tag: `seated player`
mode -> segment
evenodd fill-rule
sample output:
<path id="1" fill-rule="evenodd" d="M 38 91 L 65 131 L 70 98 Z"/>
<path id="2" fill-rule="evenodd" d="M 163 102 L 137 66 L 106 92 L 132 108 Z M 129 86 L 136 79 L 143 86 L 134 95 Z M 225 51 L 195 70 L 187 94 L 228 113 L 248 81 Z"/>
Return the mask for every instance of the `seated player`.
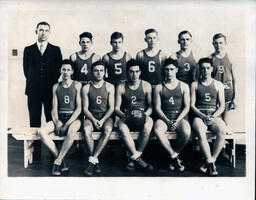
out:
<path id="1" fill-rule="evenodd" d="M 155 123 L 154 127 L 154 131 L 161 144 L 168 153 L 171 158 L 170 170 L 176 170 L 182 172 L 185 168 L 182 164 L 178 156 L 189 140 L 191 132 L 191 129 L 186 117 L 189 111 L 190 105 L 190 94 L 189 87 L 185 82 L 179 81 L 176 77 L 178 70 L 177 65 L 177 61 L 173 60 L 169 58 L 164 63 L 164 73 L 165 81 L 155 87 L 154 94 L 155 110 L 157 115 L 159 119 Z M 177 131 L 177 137 L 178 137 L 175 150 L 174 150 L 169 141 L 166 134 L 165 134 L 167 130 L 172 131 Z"/>
<path id="2" fill-rule="evenodd" d="M 61 172 L 68 171 L 69 169 L 64 159 L 67 153 L 71 147 L 74 141 L 74 138 L 81 125 L 81 122 L 78 118 L 81 112 L 81 98 L 80 94 L 81 88 L 81 83 L 72 80 L 71 76 L 73 73 L 73 67 L 72 63 L 68 60 L 63 60 L 60 72 L 62 76 L 62 82 L 56 83 L 53 87 L 53 99 L 52 118 L 53 120 L 49 122 L 44 126 L 40 128 L 38 132 L 43 142 L 49 149 L 56 159 L 55 159 L 52 170 L 52 175 L 61 175 Z M 58 150 L 53 140 L 50 138 L 49 133 L 53 132 L 55 130 L 55 134 L 59 136 L 66 136 L 62 145 L 60 152 Z"/>
<path id="3" fill-rule="evenodd" d="M 120 117 L 120 119 L 118 123 L 118 127 L 122 136 L 122 138 L 130 154 L 130 161 L 127 166 L 126 169 L 131 171 L 135 169 L 135 163 L 141 168 L 147 172 L 153 170 L 153 166 L 145 162 L 141 157 L 142 154 L 145 148 L 148 143 L 151 130 L 153 125 L 153 121 L 149 115 L 151 114 L 152 110 L 152 105 L 151 100 L 152 90 L 151 85 L 147 82 L 140 79 L 141 70 L 137 61 L 133 59 L 127 62 L 127 81 L 118 85 L 117 90 L 115 111 L 116 115 Z M 138 141 L 136 148 L 135 143 L 129 131 L 141 131 Z"/>
<path id="4" fill-rule="evenodd" d="M 159 41 L 159 39 L 158 32 L 154 29 L 147 29 L 145 32 L 145 39 L 144 39 L 147 44 L 147 48 L 142 50 L 137 53 L 136 58 L 140 66 L 141 72 L 141 79 L 146 81 L 150 83 L 154 89 L 154 86 L 161 83 L 162 81 L 162 66 L 167 57 L 165 53 L 157 46 Z"/>
<path id="5" fill-rule="evenodd" d="M 124 37 L 123 39 L 123 34 L 119 32 L 115 32 L 111 34 L 110 43 L 112 47 L 112 51 L 103 56 L 102 60 L 104 63 L 106 67 L 106 80 L 116 86 L 121 82 L 125 81 L 127 77 L 126 72 L 126 63 L 131 59 L 131 55 L 128 53 L 122 50 L 123 43 Z"/>
<path id="6" fill-rule="evenodd" d="M 91 51 L 91 48 L 93 44 L 93 37 L 91 33 L 89 32 L 84 32 L 79 35 L 79 45 L 81 46 L 81 50 L 77 52 L 76 52 L 70 56 L 70 60 L 72 61 L 74 65 L 74 69 L 73 80 L 76 80 L 80 82 L 84 85 L 88 83 L 88 81 L 91 81 L 92 79 L 91 65 L 95 62 L 101 60 L 100 56 L 96 54 Z"/>
<path id="7" fill-rule="evenodd" d="M 88 166 L 84 173 L 89 176 L 93 175 L 93 173 L 100 173 L 101 171 L 98 158 L 103 149 L 106 145 L 108 141 L 112 131 L 113 127 L 113 120 L 111 117 L 114 111 L 114 86 L 108 82 L 104 81 L 105 69 L 103 62 L 99 61 L 93 63 L 91 68 L 93 77 L 93 81 L 83 87 L 82 91 L 82 95 L 83 109 L 85 116 L 84 126 L 85 140 L 88 147 L 89 153 Z M 103 131 L 98 142 L 96 146 L 95 144 L 92 135 L 93 130 L 98 131 Z"/>
<path id="8" fill-rule="evenodd" d="M 195 116 L 192 126 L 197 135 L 198 135 L 200 147 L 203 154 L 206 158 L 206 164 L 200 167 L 200 170 L 210 176 L 214 176 L 218 175 L 217 168 L 216 170 L 215 162 L 220 152 L 224 145 L 226 125 L 225 124 L 221 117 L 222 112 L 223 113 L 225 105 L 224 91 L 224 87 L 222 83 L 212 78 L 211 75 L 213 71 L 212 62 L 211 58 L 203 58 L 199 60 L 199 79 L 197 82 L 193 82 L 191 86 L 191 109 Z M 216 135 L 216 139 L 213 145 L 212 154 L 206 135 L 207 129 L 213 131 Z"/>
<path id="9" fill-rule="evenodd" d="M 218 33 L 213 36 L 213 41 L 212 43 L 214 47 L 215 51 L 214 53 L 209 56 L 212 59 L 213 67 L 214 68 L 212 77 L 217 80 L 223 83 L 224 84 L 225 104 L 225 109 L 223 113 L 222 114 L 222 118 L 225 122 L 227 126 L 230 125 L 230 117 L 232 113 L 233 112 L 229 112 L 236 107 L 235 100 L 235 82 L 234 73 L 232 68 L 232 64 L 230 60 L 226 51 L 226 47 L 227 43 L 226 40 L 226 36 L 221 33 Z M 224 148 L 221 152 L 220 156 L 225 160 L 229 161 L 229 157 Z M 228 128 L 227 132 L 231 133 L 233 132 L 229 129 Z"/>

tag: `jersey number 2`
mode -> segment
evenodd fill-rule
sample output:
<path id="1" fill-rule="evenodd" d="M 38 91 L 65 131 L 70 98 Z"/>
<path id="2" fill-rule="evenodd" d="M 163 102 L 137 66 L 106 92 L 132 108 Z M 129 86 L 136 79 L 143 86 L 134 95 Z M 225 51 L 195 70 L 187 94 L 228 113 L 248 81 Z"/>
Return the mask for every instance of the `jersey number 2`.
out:
<path id="1" fill-rule="evenodd" d="M 132 104 L 136 104 L 136 96 L 132 96 L 131 98 L 131 102 Z"/>

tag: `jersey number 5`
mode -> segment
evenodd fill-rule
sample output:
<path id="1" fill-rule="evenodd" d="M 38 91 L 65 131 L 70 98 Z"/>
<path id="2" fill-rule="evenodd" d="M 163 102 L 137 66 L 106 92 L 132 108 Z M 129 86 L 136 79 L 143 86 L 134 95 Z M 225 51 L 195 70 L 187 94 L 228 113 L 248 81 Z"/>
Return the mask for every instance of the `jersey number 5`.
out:
<path id="1" fill-rule="evenodd" d="M 88 74 L 87 63 L 86 65 L 85 63 L 81 69 L 81 73 L 84 73 L 86 76 Z"/>
<path id="2" fill-rule="evenodd" d="M 122 64 L 123 63 L 115 63 L 114 68 L 115 66 L 115 74 L 122 74 L 122 66 L 121 68 Z"/>
<path id="3" fill-rule="evenodd" d="M 205 100 L 206 102 L 210 102 L 211 100 L 211 98 L 210 93 L 205 93 Z"/>
<path id="4" fill-rule="evenodd" d="M 155 72 L 155 61 L 149 61 L 148 66 L 148 71 L 151 72 Z"/>

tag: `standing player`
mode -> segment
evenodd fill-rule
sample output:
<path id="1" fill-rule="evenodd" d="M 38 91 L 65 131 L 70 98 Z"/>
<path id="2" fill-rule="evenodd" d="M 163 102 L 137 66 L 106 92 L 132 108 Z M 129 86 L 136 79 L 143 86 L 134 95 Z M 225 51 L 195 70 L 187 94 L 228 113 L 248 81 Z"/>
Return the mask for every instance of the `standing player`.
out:
<path id="1" fill-rule="evenodd" d="M 118 85 L 117 89 L 115 110 L 116 114 L 120 119 L 118 123 L 118 127 L 122 136 L 123 140 L 129 151 L 131 156 L 130 157 L 131 161 L 127 165 L 126 169 L 131 171 L 135 169 L 135 163 L 137 163 L 139 167 L 147 171 L 152 171 L 154 167 L 142 160 L 141 156 L 148 142 L 151 130 L 153 125 L 153 121 L 149 115 L 151 114 L 152 110 L 152 90 L 151 85 L 147 82 L 140 79 L 141 70 L 139 65 L 137 61 L 132 59 L 127 62 L 127 81 Z M 139 136 L 137 148 L 135 145 L 135 143 L 129 131 L 142 131 Z"/>
<path id="2" fill-rule="evenodd" d="M 74 63 L 74 70 L 73 79 L 78 81 L 82 83 L 84 85 L 88 83 L 88 81 L 91 81 L 92 79 L 91 65 L 95 62 L 100 60 L 101 59 L 100 56 L 90 51 L 93 43 L 92 39 L 93 37 L 91 33 L 89 32 L 83 32 L 83 33 L 79 35 L 80 40 L 79 43 L 80 47 L 81 45 L 81 50 L 75 53 L 70 56 L 70 60 Z"/>
<path id="3" fill-rule="evenodd" d="M 131 59 L 131 55 L 129 53 L 125 52 L 122 49 L 123 43 L 124 37 L 123 39 L 123 34 L 119 32 L 115 32 L 111 34 L 110 43 L 112 47 L 112 51 L 104 55 L 102 59 L 106 67 L 107 73 L 107 78 L 106 80 L 116 86 L 121 82 L 125 81 L 127 77 L 126 72 L 126 63 Z"/>
<path id="4" fill-rule="evenodd" d="M 167 57 L 165 53 L 157 47 L 158 41 L 159 41 L 158 32 L 154 29 L 149 29 L 145 31 L 145 39 L 144 39 L 147 44 L 147 48 L 142 50 L 137 53 L 136 58 L 140 66 L 141 70 L 141 79 L 146 81 L 150 83 L 153 87 L 156 85 L 161 83 L 162 79 L 162 66 Z"/>
<path id="5" fill-rule="evenodd" d="M 190 93 L 188 85 L 181 81 L 177 80 L 176 75 L 178 71 L 177 65 L 177 61 L 173 60 L 169 58 L 164 63 L 164 74 L 165 80 L 163 83 L 156 86 L 154 92 L 154 98 L 156 114 L 158 115 L 159 119 L 155 123 L 154 127 L 154 131 L 161 144 L 167 151 L 171 158 L 170 170 L 175 170 L 182 172 L 185 168 L 178 157 L 179 154 L 185 146 L 190 138 L 191 130 L 190 126 L 186 118 L 187 113 L 188 114 L 190 106 Z M 171 147 L 171 145 L 169 141 L 165 134 L 167 130 L 174 131 L 176 130 L 178 132 L 177 137 L 178 137 L 177 144 L 175 150 Z"/>
<path id="6" fill-rule="evenodd" d="M 53 103 L 52 116 L 53 120 L 47 123 L 44 127 L 40 128 L 38 132 L 42 140 L 56 158 L 53 165 L 52 172 L 53 175 L 61 175 L 61 172 L 68 171 L 69 169 L 65 163 L 64 158 L 71 147 L 74 141 L 74 137 L 81 125 L 81 121 L 77 118 L 81 112 L 81 99 L 80 95 L 81 87 L 81 83 L 72 80 L 71 76 L 73 73 L 73 68 L 72 63 L 68 60 L 63 60 L 61 69 L 62 81 L 63 82 L 57 83 L 53 86 L 53 98 L 52 105 Z M 55 130 L 55 134 L 61 136 L 66 136 L 61 148 L 60 153 L 58 150 L 53 140 L 50 138 L 49 133 L 53 132 Z"/>
<path id="7" fill-rule="evenodd" d="M 214 70 L 213 73 L 213 78 L 223 83 L 224 84 L 225 102 L 225 109 L 222 115 L 222 117 L 228 127 L 229 123 L 230 125 L 230 114 L 232 113 L 228 112 L 232 109 L 235 109 L 236 105 L 235 104 L 235 81 L 232 68 L 232 64 L 229 59 L 225 48 L 227 43 L 226 42 L 226 36 L 221 33 L 214 34 L 213 41 L 212 45 L 213 44 L 215 51 L 210 57 L 212 60 Z M 229 160 L 229 156 L 225 153 L 225 147 L 221 153 L 222 158 L 226 159 L 224 160 Z"/>
<path id="8" fill-rule="evenodd" d="M 94 172 L 100 174 L 101 170 L 99 166 L 99 162 L 98 157 L 107 143 L 111 134 L 113 126 L 113 120 L 111 117 L 114 111 L 114 91 L 115 89 L 113 85 L 105 81 L 104 82 L 105 68 L 103 62 L 99 61 L 92 64 L 92 69 L 93 81 L 83 87 L 82 92 L 83 109 L 86 117 L 84 124 L 85 139 L 87 144 L 90 156 L 88 160 L 89 162 L 87 169 L 84 171 L 86 175 L 91 176 Z M 92 135 L 92 130 L 101 130 L 102 134 L 99 140 L 97 145 L 95 147 Z"/>
<path id="9" fill-rule="evenodd" d="M 178 43 L 180 46 L 180 50 L 171 55 L 170 58 L 177 60 L 178 64 L 178 68 L 177 79 L 182 81 L 186 83 L 190 86 L 192 82 L 197 80 L 198 72 L 197 67 L 197 63 L 194 57 L 193 53 L 191 49 L 192 38 L 192 34 L 188 31 L 185 30 L 185 31 L 180 32 L 178 36 Z"/>
<path id="10" fill-rule="evenodd" d="M 211 75 L 213 71 L 212 62 L 211 58 L 203 58 L 199 60 L 199 67 L 200 77 L 198 81 L 192 83 L 191 88 L 191 109 L 194 113 L 195 117 L 192 125 L 199 138 L 199 142 L 202 152 L 206 158 L 206 165 L 201 166 L 200 170 L 206 173 L 210 176 L 215 176 L 219 174 L 216 169 L 215 162 L 220 152 L 224 145 L 225 138 L 225 134 L 226 126 L 224 122 L 221 118 L 221 114 L 223 113 L 225 105 L 224 92 L 224 87 L 222 83 L 212 78 Z M 214 143 L 212 153 L 211 152 L 209 144 L 207 140 L 206 132 L 208 128 L 212 131 L 216 133 L 216 139 Z"/>

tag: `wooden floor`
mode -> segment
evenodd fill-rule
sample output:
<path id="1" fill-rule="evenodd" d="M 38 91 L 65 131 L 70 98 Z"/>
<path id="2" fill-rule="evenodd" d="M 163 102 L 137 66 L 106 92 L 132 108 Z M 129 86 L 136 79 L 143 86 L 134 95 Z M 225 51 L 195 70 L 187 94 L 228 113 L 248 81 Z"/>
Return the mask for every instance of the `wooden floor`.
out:
<path id="1" fill-rule="evenodd" d="M 138 170 L 134 172 L 128 172 L 124 169 L 126 162 L 125 151 L 121 141 L 109 141 L 109 142 L 99 159 L 100 159 L 102 169 L 102 173 L 96 176 L 103 177 L 123 177 L 127 176 L 138 177 L 144 177 L 148 176 L 153 177 L 207 177 L 198 170 L 203 161 L 201 159 L 202 155 L 198 152 L 192 152 L 192 143 L 189 143 L 182 153 L 181 157 L 186 167 L 185 171 L 181 173 L 177 172 L 172 172 L 168 170 L 169 163 L 168 156 L 157 141 L 151 141 L 145 150 L 143 157 L 146 161 L 150 162 L 155 168 L 154 172 L 148 174 Z M 40 161 L 36 161 L 26 169 L 23 166 L 23 141 L 17 141 L 9 135 L 8 138 L 8 177 L 51 177 L 52 157 L 44 145 L 42 145 L 42 155 Z M 242 177 L 246 175 L 245 170 L 245 145 L 237 145 L 237 166 L 235 169 L 228 163 L 224 161 L 218 160 L 216 164 L 219 173 L 219 177 Z M 75 177 L 84 177 L 83 171 L 87 163 L 87 153 L 83 151 L 76 152 L 75 144 L 66 158 L 70 167 L 70 171 L 62 176 Z"/>

